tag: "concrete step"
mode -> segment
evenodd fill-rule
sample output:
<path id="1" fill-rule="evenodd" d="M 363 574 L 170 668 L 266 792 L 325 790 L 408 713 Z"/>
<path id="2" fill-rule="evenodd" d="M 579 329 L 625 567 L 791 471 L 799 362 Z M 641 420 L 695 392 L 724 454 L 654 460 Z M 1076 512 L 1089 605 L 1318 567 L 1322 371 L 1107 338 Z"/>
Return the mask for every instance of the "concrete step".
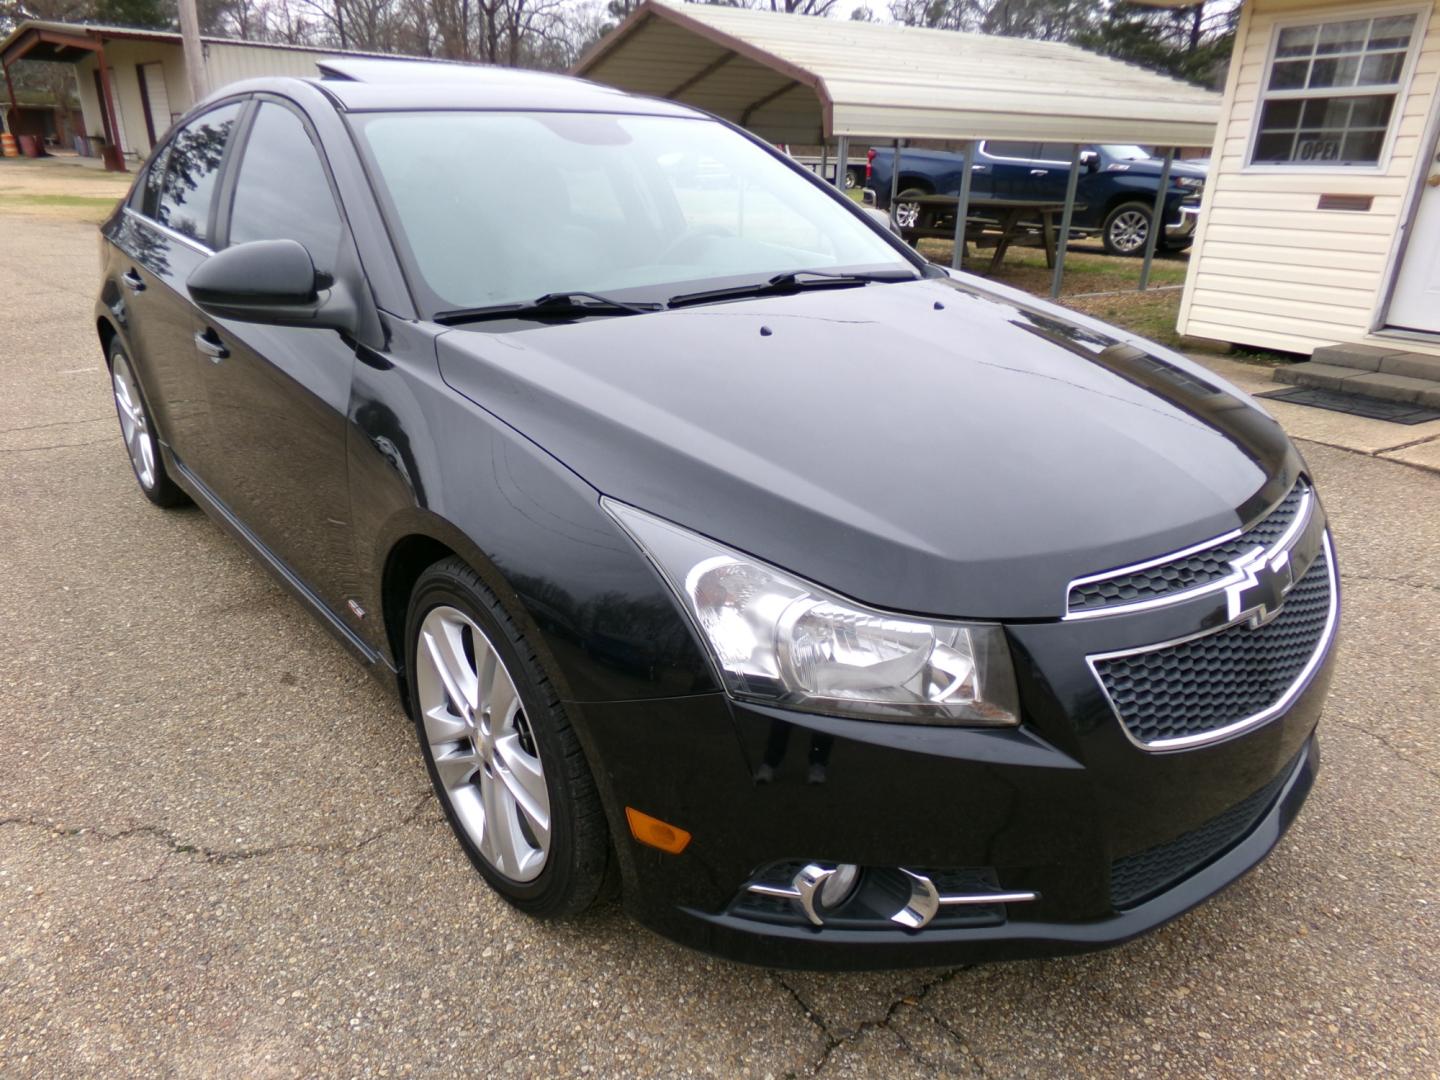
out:
<path id="1" fill-rule="evenodd" d="M 1440 381 L 1440 357 L 1409 352 L 1404 349 L 1366 345 L 1342 344 L 1316 349 L 1311 357 L 1313 362 L 1358 370 Z"/>
<path id="2" fill-rule="evenodd" d="M 1375 370 L 1368 370 L 1316 360 L 1277 368 L 1273 377 L 1278 382 L 1357 394 L 1374 398 L 1415 404 L 1440 409 L 1440 370 L 1435 379 Z"/>

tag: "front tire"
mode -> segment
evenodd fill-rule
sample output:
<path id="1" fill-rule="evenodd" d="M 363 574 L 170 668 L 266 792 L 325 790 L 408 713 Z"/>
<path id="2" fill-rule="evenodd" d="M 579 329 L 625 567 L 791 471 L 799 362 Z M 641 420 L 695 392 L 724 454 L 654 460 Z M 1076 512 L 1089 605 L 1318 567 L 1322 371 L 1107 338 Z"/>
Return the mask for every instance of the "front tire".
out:
<path id="1" fill-rule="evenodd" d="M 1115 256 L 1138 256 L 1143 255 L 1149 235 L 1152 206 L 1138 201 L 1117 204 L 1106 216 L 1102 230 L 1102 238 L 1106 253 Z"/>
<path id="2" fill-rule="evenodd" d="M 129 359 L 119 341 L 115 340 L 111 344 L 107 359 L 111 377 L 112 394 L 122 434 L 136 480 L 144 496 L 152 503 L 163 508 L 174 508 L 189 503 L 189 498 L 169 477 L 164 464 L 149 407 Z"/>
<path id="3" fill-rule="evenodd" d="M 601 802 L 574 730 L 535 653 L 489 588 L 457 557 L 440 562 L 422 574 L 411 596 L 406 625 L 409 702 L 426 765 L 437 795 L 463 849 L 489 885 L 512 905 L 536 917 L 571 917 L 592 906 L 604 888 L 611 847 Z"/>

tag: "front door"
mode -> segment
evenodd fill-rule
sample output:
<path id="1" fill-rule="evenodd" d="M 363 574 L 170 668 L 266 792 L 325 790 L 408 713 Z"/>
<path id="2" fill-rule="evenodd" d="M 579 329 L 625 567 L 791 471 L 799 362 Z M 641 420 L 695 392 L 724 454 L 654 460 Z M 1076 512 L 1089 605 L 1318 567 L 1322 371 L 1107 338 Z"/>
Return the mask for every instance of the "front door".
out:
<path id="1" fill-rule="evenodd" d="M 1432 152 L 1398 273 L 1387 322 L 1393 327 L 1440 334 L 1440 143 Z"/>
<path id="2" fill-rule="evenodd" d="M 335 612 L 354 585 L 346 448 L 351 380 L 356 358 L 354 349 L 335 330 L 265 325 L 218 318 L 199 310 L 195 330 L 211 350 L 211 361 L 204 366 L 215 441 L 223 448 L 223 457 L 205 478 L 212 491 L 261 542 Z M 239 155 L 223 247 L 259 240 L 291 239 L 304 244 L 319 271 L 335 272 L 341 245 L 350 243 L 321 158 L 299 114 L 276 100 L 261 100 Z"/>

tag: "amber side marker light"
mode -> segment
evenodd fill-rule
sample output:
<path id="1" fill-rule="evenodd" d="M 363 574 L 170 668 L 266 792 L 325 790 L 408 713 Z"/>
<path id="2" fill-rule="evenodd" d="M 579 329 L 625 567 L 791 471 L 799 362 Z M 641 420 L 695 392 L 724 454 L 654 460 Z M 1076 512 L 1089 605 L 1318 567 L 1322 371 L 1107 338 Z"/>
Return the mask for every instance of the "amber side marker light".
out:
<path id="1" fill-rule="evenodd" d="M 691 833 L 628 806 L 625 811 L 633 837 L 639 842 L 672 854 L 680 854 L 690 842 Z"/>

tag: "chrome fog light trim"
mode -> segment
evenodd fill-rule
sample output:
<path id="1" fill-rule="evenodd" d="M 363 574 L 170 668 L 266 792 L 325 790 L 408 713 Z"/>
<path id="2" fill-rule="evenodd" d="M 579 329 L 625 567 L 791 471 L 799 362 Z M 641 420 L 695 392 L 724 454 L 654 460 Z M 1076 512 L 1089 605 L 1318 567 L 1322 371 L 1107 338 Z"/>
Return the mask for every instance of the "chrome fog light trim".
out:
<path id="1" fill-rule="evenodd" d="M 745 886 L 745 892 L 792 901 L 815 927 L 825 926 L 825 915 L 842 905 L 854 895 L 860 883 L 861 869 L 853 864 L 826 865 L 811 862 L 797 872 L 788 885 L 753 880 Z M 909 888 L 909 895 L 904 905 L 888 916 L 887 920 L 907 929 L 919 930 L 928 925 L 945 906 L 986 906 L 1032 902 L 1040 898 L 1036 891 L 981 891 L 969 893 L 942 894 L 928 875 L 901 868 L 880 871 L 881 875 L 901 875 Z"/>

